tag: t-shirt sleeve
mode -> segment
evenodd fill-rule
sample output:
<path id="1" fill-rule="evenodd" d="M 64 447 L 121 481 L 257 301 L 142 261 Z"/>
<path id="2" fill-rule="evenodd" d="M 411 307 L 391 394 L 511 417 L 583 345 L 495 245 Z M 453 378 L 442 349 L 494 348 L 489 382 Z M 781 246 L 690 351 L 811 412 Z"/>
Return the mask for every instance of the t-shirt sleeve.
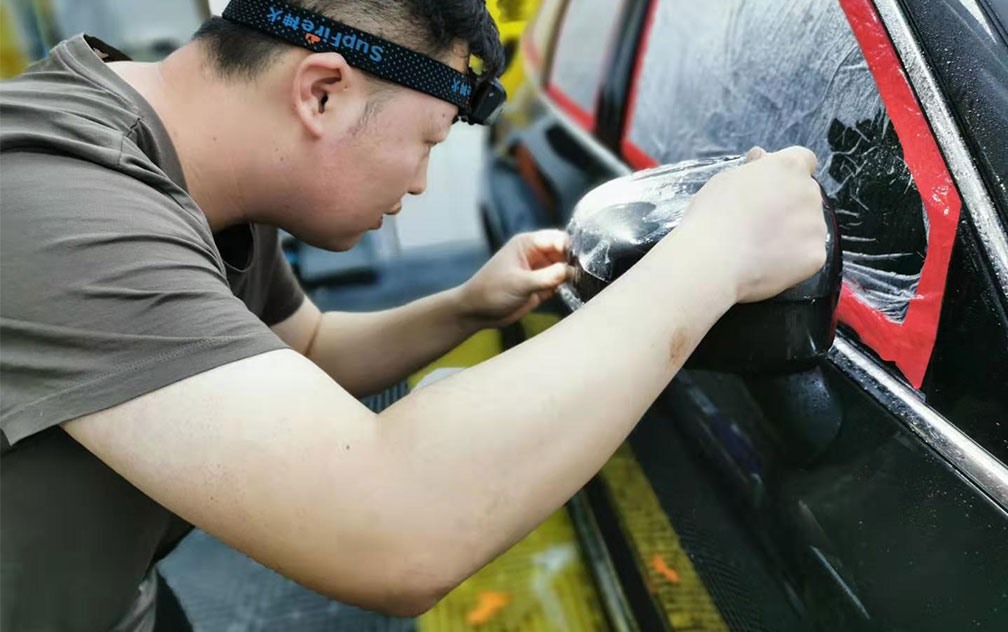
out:
<path id="1" fill-rule="evenodd" d="M 182 379 L 239 359 L 286 347 L 231 291 L 208 228 L 199 213 L 139 180 L 95 164 L 60 156 L 26 153 L 5 153 L 0 161 L 0 188 L 3 192 L 0 235 L 0 333 L 4 347 L 0 359 L 0 427 L 10 444 L 50 426 L 119 404 Z"/>

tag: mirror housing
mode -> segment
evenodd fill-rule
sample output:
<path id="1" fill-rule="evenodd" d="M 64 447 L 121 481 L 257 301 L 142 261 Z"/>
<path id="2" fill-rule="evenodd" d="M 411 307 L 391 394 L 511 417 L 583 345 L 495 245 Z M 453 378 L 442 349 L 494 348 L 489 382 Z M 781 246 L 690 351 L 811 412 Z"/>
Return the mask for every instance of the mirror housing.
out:
<path id="1" fill-rule="evenodd" d="M 716 173 L 740 165 L 743 159 L 734 157 L 678 163 L 645 170 L 607 182 L 585 195 L 577 205 L 568 228 L 572 238 L 569 260 L 575 271 L 573 280 L 560 294 L 572 309 L 589 300 L 638 261 L 662 238 L 678 226 L 693 195 Z M 823 193 L 823 212 L 828 231 L 826 264 L 813 277 L 765 301 L 735 305 L 713 326 L 686 363 L 686 367 L 740 373 L 791 373 L 811 368 L 831 348 L 836 328 L 836 311 L 841 285 L 842 262 L 836 216 Z"/>

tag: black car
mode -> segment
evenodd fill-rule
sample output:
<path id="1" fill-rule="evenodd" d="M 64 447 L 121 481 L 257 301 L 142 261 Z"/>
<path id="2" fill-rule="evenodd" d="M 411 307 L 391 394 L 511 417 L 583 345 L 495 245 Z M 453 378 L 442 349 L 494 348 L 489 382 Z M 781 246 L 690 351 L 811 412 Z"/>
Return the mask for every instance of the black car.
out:
<path id="1" fill-rule="evenodd" d="M 492 245 L 530 228 L 567 225 L 577 200 L 599 183 L 653 165 L 742 153 L 756 144 L 771 150 L 799 143 L 819 156 L 817 177 L 837 215 L 843 256 L 843 287 L 836 313 L 839 322 L 833 346 L 816 365 L 789 372 L 681 371 L 628 440 L 634 455 L 717 615 L 711 620 L 677 621 L 675 598 L 656 588 L 654 568 L 679 581 L 647 557 L 621 508 L 619 483 L 597 478 L 572 508 L 603 537 L 588 544 L 613 625 L 620 629 L 1008 631 L 1008 68 L 1008 4 L 1001 0 L 545 0 L 521 45 L 529 80 L 495 126 L 493 152 L 486 165 L 482 211 Z M 760 345 L 759 330 L 747 343 Z"/>

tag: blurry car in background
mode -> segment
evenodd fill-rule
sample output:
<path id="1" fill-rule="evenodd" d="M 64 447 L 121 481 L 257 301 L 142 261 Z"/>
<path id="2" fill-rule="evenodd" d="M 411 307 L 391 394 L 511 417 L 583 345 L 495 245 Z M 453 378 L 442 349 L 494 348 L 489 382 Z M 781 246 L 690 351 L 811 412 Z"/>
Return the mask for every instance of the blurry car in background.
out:
<path id="1" fill-rule="evenodd" d="M 593 186 L 636 169 L 679 160 L 743 153 L 755 144 L 773 150 L 795 144 L 809 146 L 819 157 L 818 177 L 838 214 L 845 267 L 837 339 L 827 358 L 815 370 L 789 375 L 748 375 L 722 371 L 682 371 L 636 429 L 629 443 L 722 619 L 708 628 L 740 630 L 1008 630 L 1008 176 L 1008 4 L 991 0 L 758 0 L 699 3 L 676 0 L 544 0 L 520 45 L 528 80 L 516 94 L 494 130 L 495 145 L 485 165 L 481 209 L 489 243 L 496 248 L 518 231 L 568 224 L 575 203 Z M 660 594 L 605 490 L 589 494 L 598 522 L 618 525 L 604 535 L 619 583 L 639 628 L 674 627 L 668 594 Z"/>
<path id="2" fill-rule="evenodd" d="M 180 0 L 172 3 L 154 0 L 2 0 L 5 38 L 2 48 L 6 49 L 13 44 L 19 51 L 22 60 L 29 61 L 40 59 L 60 41 L 82 31 L 111 43 L 137 61 L 152 61 L 161 59 L 187 41 L 196 29 L 210 14 L 207 0 Z M 3 77 L 15 76 L 23 67 L 4 65 Z M 6 34 L 14 34 L 8 41 Z"/>
<path id="3" fill-rule="evenodd" d="M 501 78 L 502 83 L 509 95 L 514 94 L 525 79 L 524 66 L 518 55 L 520 41 L 528 22 L 538 8 L 539 0 L 492 0 L 487 3 L 487 7 L 497 26 L 505 49 L 506 61 L 505 71 Z"/>

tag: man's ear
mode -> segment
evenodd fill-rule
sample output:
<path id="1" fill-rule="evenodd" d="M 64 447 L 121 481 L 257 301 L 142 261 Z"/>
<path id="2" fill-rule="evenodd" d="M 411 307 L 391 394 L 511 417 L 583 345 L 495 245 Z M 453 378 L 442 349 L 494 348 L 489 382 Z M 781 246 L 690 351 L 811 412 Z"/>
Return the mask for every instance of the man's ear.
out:
<path id="1" fill-rule="evenodd" d="M 292 87 L 296 113 L 308 132 L 316 138 L 321 137 L 324 131 L 324 123 L 333 121 L 339 110 L 346 110 L 345 105 L 348 97 L 360 91 L 359 76 L 347 63 L 343 56 L 338 53 L 313 53 L 304 58 L 297 66 Z M 335 102 L 340 102 L 341 108 L 335 108 Z"/>

